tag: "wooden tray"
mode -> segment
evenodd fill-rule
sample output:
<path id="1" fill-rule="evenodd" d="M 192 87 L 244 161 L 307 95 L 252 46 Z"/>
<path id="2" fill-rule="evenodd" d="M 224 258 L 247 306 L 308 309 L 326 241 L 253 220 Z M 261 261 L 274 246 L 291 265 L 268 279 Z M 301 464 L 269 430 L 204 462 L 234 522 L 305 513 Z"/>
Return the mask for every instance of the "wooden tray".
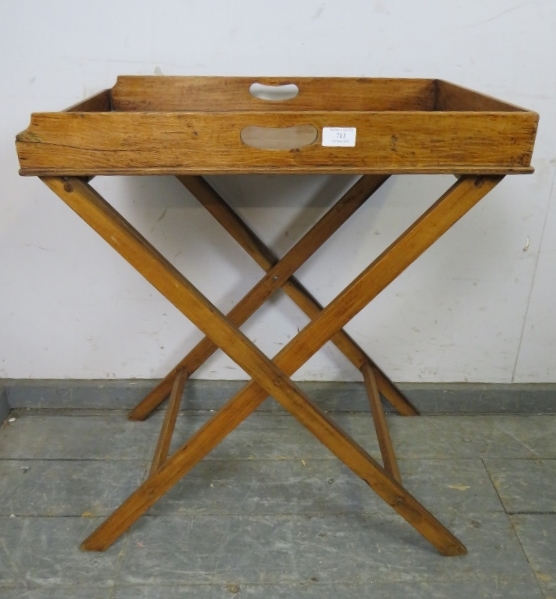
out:
<path id="1" fill-rule="evenodd" d="M 444 81 L 428 79 L 375 79 L 119 76 L 116 85 L 62 112 L 32 114 L 30 127 L 16 137 L 21 175 L 71 175 L 78 176 L 152 174 L 323 173 L 437 173 L 500 174 L 533 172 L 530 165 L 538 120 L 538 114 Z M 356 141 L 352 147 L 323 145 L 324 128 L 338 128 Z M 298 90 L 296 97 L 271 101 L 251 94 L 275 93 Z M 325 131 L 325 139 L 339 131 Z M 343 143 L 340 137 L 331 143 Z"/>

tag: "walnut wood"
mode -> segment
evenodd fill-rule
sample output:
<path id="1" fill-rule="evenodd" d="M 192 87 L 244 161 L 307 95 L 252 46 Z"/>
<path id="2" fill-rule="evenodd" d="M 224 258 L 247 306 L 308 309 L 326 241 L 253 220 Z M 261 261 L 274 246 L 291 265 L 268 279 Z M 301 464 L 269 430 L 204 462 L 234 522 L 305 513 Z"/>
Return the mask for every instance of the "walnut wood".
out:
<path id="1" fill-rule="evenodd" d="M 83 550 L 104 551 L 150 507 L 261 404 L 264 399 L 251 393 L 240 398 L 235 396 L 179 449 L 171 456 L 157 473 L 146 481 L 87 538 L 82 545 Z M 445 556 L 463 555 L 467 552 L 465 546 L 451 533 L 404 488 L 369 455 L 315 406 L 309 400 L 290 409 L 303 424 L 355 473 L 360 477 Z"/>
<path id="2" fill-rule="evenodd" d="M 161 428 L 159 437 L 152 461 L 150 472 L 150 476 L 157 472 L 167 459 L 176 422 L 184 389 L 187 379 L 187 372 L 183 370 L 179 370 L 175 376 L 170 397 Z"/>
<path id="3" fill-rule="evenodd" d="M 351 284 L 323 309 L 320 315 L 308 325 L 280 351 L 275 360 L 281 368 L 291 374 L 309 359 L 338 330 L 350 320 L 445 232 L 485 195 L 497 185 L 502 178 L 498 176 L 463 176 L 405 232 L 365 269 Z"/>
<path id="4" fill-rule="evenodd" d="M 120 76 L 112 90 L 114 109 L 120 111 L 199 111 L 203 112 L 236 110 L 247 111 L 289 111 L 326 110 L 333 111 L 346 110 L 369 111 L 432 110 L 435 102 L 435 82 L 431 79 L 359 78 L 245 77 L 186 77 L 164 76 Z M 275 86 L 293 83 L 299 87 L 299 94 L 290 100 L 276 101 L 261 100 L 252 96 L 249 91 L 253 83 Z"/>
<path id="5" fill-rule="evenodd" d="M 175 113 L 79 112 L 33 114 L 29 128 L 17 136 L 17 147 L 22 175 L 62 175 L 150 174 L 329 173 L 488 173 L 529 172 L 538 116 L 528 112 L 393 112 L 282 112 Z M 297 150 L 263 150 L 247 146 L 241 142 L 241 131 L 247 127 L 293 127 L 310 124 L 320 130 L 317 142 Z M 323 147 L 320 140 L 322 127 L 356 127 L 357 141 L 355 147 Z"/>
<path id="6" fill-rule="evenodd" d="M 457 167 L 406 167 L 402 166 L 394 168 L 378 167 L 371 166 L 352 168 L 348 166 L 340 167 L 318 167 L 312 168 L 291 166 L 290 168 L 274 167 L 256 167 L 234 171 L 229 171 L 201 168 L 191 169 L 182 164 L 175 167 L 152 168 L 148 167 L 130 167 L 124 172 L 123 168 L 112 169 L 108 166 L 98 173 L 99 176 L 107 176 L 126 175 L 133 176 L 146 175 L 153 176 L 188 175 L 194 174 L 203 176 L 222 175 L 254 174 L 261 175 L 267 174 L 326 175 L 358 175 L 362 174 L 369 175 L 389 174 L 406 175 L 414 174 L 429 175 L 441 174 L 450 175 L 488 175 L 497 176 L 517 174 L 522 175 L 535 173 L 534 167 L 509 166 L 499 167 L 468 165 Z M 82 179 L 93 179 L 95 175 L 89 174 L 90 168 L 74 168 L 52 168 L 20 169 L 19 174 L 23 176 L 35 176 L 43 178 L 54 177 L 76 177 Z"/>
<path id="7" fill-rule="evenodd" d="M 87 184 L 77 179 L 44 178 L 44 182 L 170 301 L 259 383 L 245 386 L 259 395 L 271 394 L 318 438 L 436 547 L 444 555 L 459 555 L 467 550 L 445 527 L 402 487 L 370 456 L 313 404 L 284 373 L 277 365 L 265 356 L 205 298 L 160 254 Z M 221 439 L 224 431 L 219 420 L 216 425 L 204 427 L 126 500 L 81 546 L 86 549 L 104 550 L 182 476 L 184 453 L 190 456 L 186 463 L 190 467 L 192 452 L 195 463 Z M 228 416 L 230 404 L 234 415 L 225 422 L 224 429 L 230 430 L 239 423 L 238 417 L 245 413 L 246 405 L 254 408 L 260 401 L 245 401 L 241 399 L 230 402 L 219 413 Z M 201 446 L 192 444 L 195 437 Z"/>
<path id="8" fill-rule="evenodd" d="M 204 427 L 166 462 L 161 470 L 129 497 L 84 543 L 84 548 L 101 550 L 106 548 L 183 475 L 263 401 L 267 393 L 271 394 L 352 470 L 361 477 L 389 504 L 445 555 L 464 554 L 465 548 L 457 539 L 369 456 L 340 430 L 292 384 L 285 374 L 293 372 L 327 341 L 334 334 L 499 182 L 502 177 L 463 177 L 382 254 L 311 323 L 277 355 L 274 363 L 270 362 L 237 330 L 229 334 L 231 326 L 213 306 L 206 320 L 198 318 L 197 310 L 204 311 L 204 304 L 179 273 L 169 273 L 174 285 L 166 286 L 161 280 L 171 268 L 159 254 L 154 262 L 159 267 L 152 270 L 150 257 L 155 251 L 93 192 L 88 186 L 78 189 L 80 198 L 89 200 L 85 209 L 71 196 L 74 189 L 71 182 L 66 190 L 59 179 L 44 181 L 125 257 L 180 309 L 212 335 L 222 348 L 247 371 L 254 370 L 257 382 L 250 383 L 241 391 Z M 89 208 L 95 207 L 91 215 Z"/>
<path id="9" fill-rule="evenodd" d="M 200 177 L 177 177 L 193 196 L 197 198 L 212 215 L 264 270 L 268 271 L 278 262 L 278 258 L 273 253 L 229 206 L 209 184 Z M 402 416 L 414 416 L 420 413 L 386 375 L 344 330 L 340 330 L 331 340 L 336 346 L 357 369 L 361 369 L 364 364 L 369 363 L 373 366 L 380 391 L 383 395 L 397 410 Z M 310 319 L 314 319 L 319 315 L 323 308 L 319 303 L 293 275 L 282 287 L 283 291 L 303 310 Z"/>
<path id="10" fill-rule="evenodd" d="M 376 432 L 383 461 L 384 467 L 392 476 L 396 480 L 401 483 L 401 477 L 392 443 L 388 426 L 381 402 L 377 382 L 371 364 L 366 364 L 361 368 L 364 379 Z"/>
<path id="11" fill-rule="evenodd" d="M 188 190 L 265 271 L 271 270 L 279 260 L 275 255 L 241 219 L 206 181 L 199 177 L 186 177 L 182 176 L 177 178 Z M 371 363 L 377 372 L 379 388 L 384 397 L 404 416 L 418 415 L 418 411 L 356 343 L 342 329 L 331 340 L 358 370 L 366 363 Z M 168 374 L 129 414 L 130 420 L 145 420 L 166 398 L 171 388 L 176 372 L 180 369 L 190 367 L 190 357 L 186 356 Z M 312 320 L 322 311 L 322 307 L 293 276 L 281 288 Z"/>
<path id="12" fill-rule="evenodd" d="M 330 339 L 344 355 L 349 360 L 359 369 L 366 363 L 371 364 L 374 370 L 380 392 L 387 401 L 403 416 L 416 416 L 420 413 L 412 403 L 398 388 L 380 368 L 350 336 L 345 331 L 341 330 Z M 318 317 L 324 308 L 294 279 L 290 279 L 289 284 L 284 285 L 282 289 L 312 320 Z"/>
<path id="13" fill-rule="evenodd" d="M 523 108 L 474 91 L 439 79 L 436 83 L 436 92 L 435 111 L 442 111 L 454 112 L 462 111 L 484 111 L 517 112 L 525 112 Z"/>
<path id="14" fill-rule="evenodd" d="M 33 114 L 29 128 L 16 137 L 22 175 L 181 174 L 254 173 L 354 173 L 358 174 L 411 173 L 491 173 L 531 172 L 530 163 L 538 119 L 535 113 L 443 81 L 429 79 L 194 77 L 121 77 L 113 88 L 62 112 Z M 319 138 L 309 145 L 293 150 L 269 150 L 246 146 L 240 136 L 253 127 L 272 129 L 315 127 Z M 297 84 L 300 93 L 294 98 L 281 101 L 268 101 L 253 97 L 249 91 L 251 84 L 257 81 L 266 85 Z M 355 127 L 357 131 L 356 147 L 322 147 L 321 138 L 322 127 Z"/>
<path id="15" fill-rule="evenodd" d="M 109 112 L 111 109 L 111 90 L 105 90 L 93 96 L 69 107 L 63 112 Z"/>
<path id="16" fill-rule="evenodd" d="M 169 489 L 251 413 L 270 394 L 444 555 L 461 555 L 467 549 L 398 482 L 399 474 L 379 398 L 379 390 L 396 396 L 399 392 L 342 330 L 343 326 L 500 181 L 504 173 L 531 172 L 530 163 L 539 115 L 439 80 L 235 78 L 143 78 L 121 78 L 115 87 L 60 113 L 34 113 L 29 128 L 16 137 L 22 175 L 48 175 L 42 180 L 186 316 L 207 335 L 208 348 L 220 347 L 253 379 L 168 459 L 168 451 L 187 368 L 174 381 L 174 388 L 157 447 L 150 477 L 82 544 L 85 549 L 105 550 Z M 324 309 L 292 278 L 294 264 L 303 262 L 336 229 L 332 222 L 316 224 L 317 233 L 295 246 L 280 262 L 237 218 L 224 219 L 226 230 L 246 242 L 246 250 L 265 262 L 266 275 L 229 319 L 222 314 L 96 192 L 86 182 L 68 175 L 145 174 L 199 175 L 223 173 L 336 173 L 377 174 L 376 181 L 391 173 L 449 173 L 463 176 L 443 196 Z M 331 420 L 288 378 L 332 337 L 362 371 L 368 389 L 386 470 Z M 281 285 L 307 312 L 313 320 L 270 361 L 235 325 Z M 251 127 L 267 128 L 313 127 L 319 132 L 315 143 L 293 150 L 246 147 L 240 137 Z M 254 81 L 267 85 L 297 84 L 300 93 L 294 98 L 278 102 L 251 97 L 248 89 Z M 356 127 L 357 146 L 348 148 L 321 146 L 323 127 Z M 193 353 L 193 364 L 206 349 Z"/>
<path id="17" fill-rule="evenodd" d="M 277 289 L 283 286 L 290 277 L 389 177 L 387 176 L 367 176 L 358 180 L 340 199 L 289 251 L 281 260 L 270 260 L 267 264 L 267 273 L 236 305 L 226 316 L 237 326 L 241 326 Z M 143 420 L 166 398 L 177 370 L 185 370 L 189 376 L 199 368 L 218 348 L 210 339 L 204 338 L 179 363 L 129 414 L 131 420 Z M 224 209 L 225 204 L 206 182 L 199 178 L 178 178 L 187 187 L 212 214 L 218 214 L 220 224 L 228 231 L 233 231 L 246 247 L 248 252 L 257 251 L 262 244 L 256 237 L 249 235 L 247 227 L 238 227 L 238 218 L 231 209 Z"/>
<path id="18" fill-rule="evenodd" d="M 301 399 L 305 397 L 295 384 L 210 302 L 111 206 L 89 185 L 76 178 L 42 178 L 43 182 L 49 187 L 94 230 L 157 289 L 164 296 L 234 360 L 243 369 L 263 386 L 270 395 L 281 397 L 287 402 L 286 395 L 297 396 Z"/>

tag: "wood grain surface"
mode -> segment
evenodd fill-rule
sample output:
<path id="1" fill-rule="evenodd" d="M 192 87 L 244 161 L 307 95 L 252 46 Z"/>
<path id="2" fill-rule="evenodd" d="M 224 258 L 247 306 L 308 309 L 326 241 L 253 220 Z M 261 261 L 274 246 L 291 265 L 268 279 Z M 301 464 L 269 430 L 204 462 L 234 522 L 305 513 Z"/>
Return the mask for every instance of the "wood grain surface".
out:
<path id="1" fill-rule="evenodd" d="M 33 115 L 30 128 L 18 136 L 17 144 L 22 174 L 61 174 L 66 175 L 139 174 L 324 173 L 397 173 L 420 172 L 502 173 L 529 169 L 536 130 L 536 116 L 529 113 L 463 112 L 376 112 L 372 113 L 354 112 L 258 113 L 239 112 L 217 113 L 124 113 L 75 112 Z M 310 124 L 318 129 L 319 135 L 315 143 L 296 150 L 264 150 L 246 146 L 241 139 L 241 132 L 248 127 L 294 127 Z M 322 127 L 356 127 L 357 141 L 355 147 L 325 147 L 321 145 Z"/>
<path id="2" fill-rule="evenodd" d="M 502 174 L 533 171 L 530 165 L 538 120 L 537 114 L 443 81 L 415 79 L 379 79 L 301 78 L 294 79 L 191 77 L 120 77 L 115 87 L 62 112 L 33 114 L 29 128 L 18 135 L 16 143 L 22 175 L 90 176 L 97 175 L 166 174 L 298 173 L 358 174 L 418 173 Z M 299 88 L 298 96 L 288 100 L 268 101 L 253 97 L 248 90 L 256 80 L 272 86 L 294 82 Z M 322 130 L 326 127 L 351 127 L 357 130 L 355 147 L 326 147 L 322 145 Z M 301 143 L 284 143 L 280 131 L 310 131 L 317 132 Z M 266 132 L 268 141 L 257 147 L 248 146 L 241 138 L 250 139 L 250 132 Z"/>
<path id="3" fill-rule="evenodd" d="M 444 555 L 463 555 L 466 551 L 465 546 L 362 448 L 341 429 L 292 382 L 289 376 L 315 353 L 357 313 L 454 223 L 498 183 L 501 177 L 463 177 L 451 188 L 308 325 L 272 361 L 263 354 L 220 312 L 91 187 L 79 179 L 47 178 L 42 179 L 54 192 L 175 306 L 248 373 L 253 379 L 204 425 L 151 476 L 102 524 L 82 544 L 83 549 L 104 550 L 109 546 L 184 475 L 250 414 L 270 394 L 335 455 L 360 477 L 385 501 Z"/>
<path id="4" fill-rule="evenodd" d="M 339 111 L 345 110 L 368 111 L 409 110 L 433 110 L 435 100 L 435 82 L 431 79 L 359 78 L 257 77 L 220 77 L 120 76 L 112 90 L 114 109 L 126 111 L 199 111 L 203 112 L 224 111 L 293 111 L 318 110 Z M 250 88 L 255 82 L 270 86 L 294 84 L 300 89 L 297 97 L 287 100 L 275 101 L 261 100 L 250 94 Z"/>

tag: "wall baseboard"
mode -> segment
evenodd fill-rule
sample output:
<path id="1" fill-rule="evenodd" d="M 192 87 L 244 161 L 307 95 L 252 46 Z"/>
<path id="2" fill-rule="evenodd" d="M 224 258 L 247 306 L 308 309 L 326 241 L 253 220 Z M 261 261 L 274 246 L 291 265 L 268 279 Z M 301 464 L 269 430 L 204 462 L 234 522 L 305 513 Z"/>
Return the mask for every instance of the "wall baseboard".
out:
<path id="1" fill-rule="evenodd" d="M 7 399 L 7 394 L 5 389 L 0 385 L 0 426 L 7 417 L 10 411 L 10 406 Z"/>
<path id="2" fill-rule="evenodd" d="M 398 385 L 423 414 L 447 413 L 451 414 L 540 413 L 556 413 L 556 384 L 528 384 L 405 383 Z M 0 422 L 7 414 L 10 407 L 15 409 L 131 409 L 156 384 L 157 380 L 68 380 L 64 379 L 48 380 L 7 379 L 0 382 L 4 389 L 0 394 Z M 356 382 L 300 382 L 299 386 L 324 410 L 335 412 L 349 412 L 368 411 L 369 407 L 364 385 Z M 182 406 L 186 410 L 215 410 L 244 385 L 245 381 L 212 381 L 192 379 L 187 383 Z M 267 400 L 259 409 L 266 410 L 282 410 L 275 401 Z M 387 404 L 386 411 L 392 411 Z"/>

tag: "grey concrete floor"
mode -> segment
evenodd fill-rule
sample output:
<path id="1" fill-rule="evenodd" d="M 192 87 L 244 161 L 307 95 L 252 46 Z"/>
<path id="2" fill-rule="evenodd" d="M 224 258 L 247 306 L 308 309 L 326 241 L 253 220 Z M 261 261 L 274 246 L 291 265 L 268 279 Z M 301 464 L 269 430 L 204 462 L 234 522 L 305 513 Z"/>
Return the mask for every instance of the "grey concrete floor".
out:
<path id="1" fill-rule="evenodd" d="M 444 559 L 435 550 L 289 416 L 279 411 L 255 413 L 156 505 L 106 553 L 80 552 L 79 543 L 145 478 L 161 421 L 160 413 L 144 423 L 128 422 L 124 411 L 17 411 L 0 431 L 0 599 L 41 599 L 222 598 L 232 596 L 254 598 L 408 598 L 535 599 L 556 597 L 556 415 L 423 416 L 416 418 L 388 416 L 404 482 L 410 491 L 468 546 L 468 556 Z M 340 413 L 331 415 L 371 453 L 378 454 L 369 413 Z M 189 411 L 180 415 L 175 443 L 183 442 L 211 413 Z"/>

